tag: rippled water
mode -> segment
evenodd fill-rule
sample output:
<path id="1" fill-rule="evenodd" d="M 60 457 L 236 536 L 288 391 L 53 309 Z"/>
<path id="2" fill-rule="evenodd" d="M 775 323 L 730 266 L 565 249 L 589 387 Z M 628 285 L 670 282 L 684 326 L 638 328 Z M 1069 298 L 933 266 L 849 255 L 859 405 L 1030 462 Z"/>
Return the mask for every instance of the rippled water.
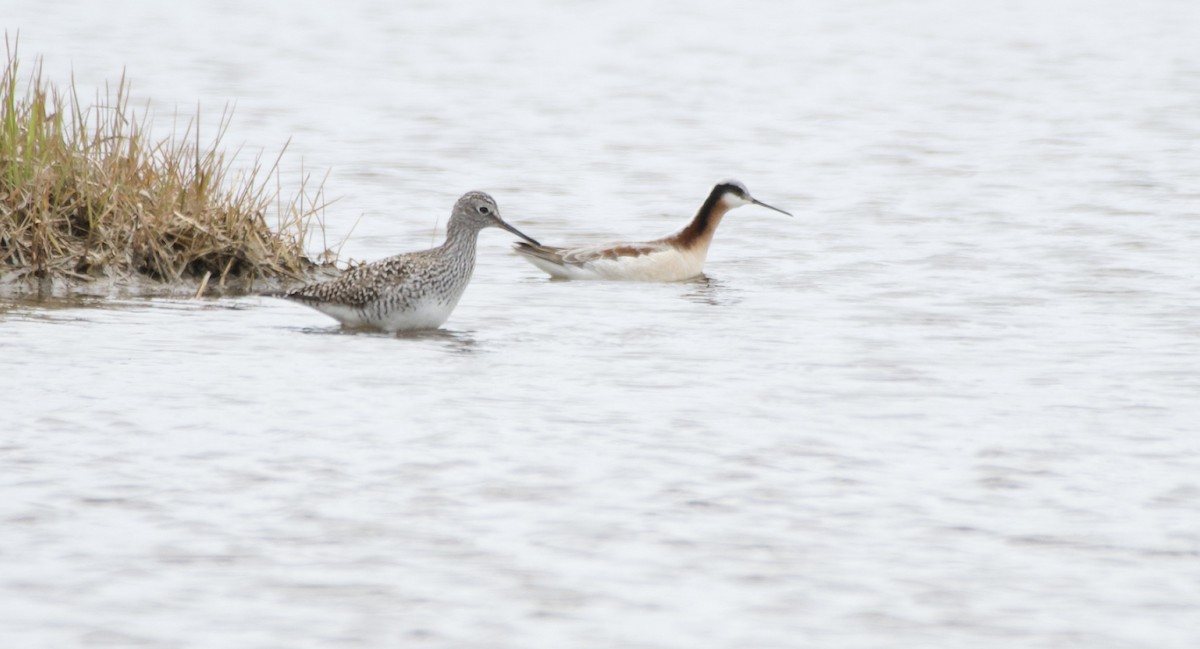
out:
<path id="1" fill-rule="evenodd" d="M 1189 2 L 829 2 L 508 2 L 19 3 L 3 1 L 0 22 L 53 77 L 93 89 L 127 69 L 139 101 L 152 100 L 160 119 L 237 102 L 229 141 L 274 150 L 291 137 L 289 165 L 329 174 L 331 238 L 353 231 L 343 254 L 365 260 L 431 245 L 456 196 L 472 188 L 492 192 L 509 222 L 549 244 L 661 235 L 684 224 L 715 180 L 732 175 L 796 219 L 748 206 L 725 219 L 701 282 L 661 285 L 553 282 L 509 252 L 506 234 L 485 231 L 475 280 L 442 332 L 408 337 L 345 333 L 318 312 L 260 297 L 201 300 L 4 301 L 0 306 L 0 636 L 9 647 L 985 647 L 1190 648 L 1200 645 L 1200 201 L 1199 6 Z"/>

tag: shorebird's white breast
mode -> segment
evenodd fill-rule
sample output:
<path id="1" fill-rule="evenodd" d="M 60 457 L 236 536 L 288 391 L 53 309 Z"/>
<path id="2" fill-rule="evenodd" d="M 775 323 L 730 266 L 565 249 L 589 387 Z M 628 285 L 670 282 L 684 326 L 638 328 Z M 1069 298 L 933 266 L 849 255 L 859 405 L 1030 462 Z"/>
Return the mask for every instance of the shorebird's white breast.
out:
<path id="1" fill-rule="evenodd" d="M 399 309 L 386 313 L 371 325 L 390 332 L 408 330 L 431 329 L 439 327 L 447 320 L 454 309 L 458 300 L 444 301 L 433 298 L 427 298 L 417 302 L 406 309 Z"/>
<path id="2" fill-rule="evenodd" d="M 447 320 L 456 306 L 457 298 L 447 301 L 427 297 L 403 307 L 382 312 L 378 312 L 371 306 L 363 308 L 334 303 L 324 303 L 311 305 L 316 309 L 334 318 L 343 324 L 352 327 L 368 327 L 380 329 L 389 332 L 438 328 Z"/>

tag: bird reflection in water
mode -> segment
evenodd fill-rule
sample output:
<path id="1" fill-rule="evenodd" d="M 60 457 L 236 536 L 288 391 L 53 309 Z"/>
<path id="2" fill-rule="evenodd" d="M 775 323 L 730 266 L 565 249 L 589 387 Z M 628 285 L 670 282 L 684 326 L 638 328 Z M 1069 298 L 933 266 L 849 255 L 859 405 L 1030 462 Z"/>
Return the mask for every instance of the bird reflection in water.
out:
<path id="1" fill-rule="evenodd" d="M 732 287 L 723 281 L 703 274 L 697 277 L 681 283 L 688 286 L 690 290 L 682 294 L 683 298 L 696 303 L 703 303 L 718 306 L 726 306 L 736 304 L 742 301 L 741 290 Z"/>

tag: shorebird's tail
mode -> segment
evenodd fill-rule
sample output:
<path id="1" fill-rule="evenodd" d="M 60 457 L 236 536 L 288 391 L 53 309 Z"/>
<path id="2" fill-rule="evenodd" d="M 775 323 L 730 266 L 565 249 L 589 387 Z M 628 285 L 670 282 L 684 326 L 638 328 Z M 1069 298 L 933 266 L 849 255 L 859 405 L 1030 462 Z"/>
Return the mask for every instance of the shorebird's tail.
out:
<path id="1" fill-rule="evenodd" d="M 541 259 L 556 264 L 563 264 L 564 261 L 562 256 L 563 248 L 540 245 L 534 245 L 523 242 L 514 242 L 514 249 L 516 253 L 531 259 Z"/>

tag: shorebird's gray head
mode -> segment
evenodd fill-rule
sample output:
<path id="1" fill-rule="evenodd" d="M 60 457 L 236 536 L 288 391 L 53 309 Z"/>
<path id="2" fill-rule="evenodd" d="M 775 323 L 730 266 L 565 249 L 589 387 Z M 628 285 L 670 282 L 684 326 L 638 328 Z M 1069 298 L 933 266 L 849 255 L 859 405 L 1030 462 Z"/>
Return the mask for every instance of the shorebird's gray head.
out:
<path id="1" fill-rule="evenodd" d="M 541 245 L 536 241 L 502 220 L 498 207 L 494 199 L 486 193 L 478 191 L 473 191 L 465 194 L 456 202 L 451 217 L 451 221 L 458 221 L 475 230 L 479 230 L 489 227 L 498 227 L 508 231 L 535 245 Z"/>
<path id="2" fill-rule="evenodd" d="M 718 183 L 714 187 L 711 195 L 726 203 L 730 209 L 748 204 L 754 204 L 791 216 L 791 214 L 785 211 L 766 204 L 754 198 L 743 183 L 734 179 L 727 179 Z"/>

